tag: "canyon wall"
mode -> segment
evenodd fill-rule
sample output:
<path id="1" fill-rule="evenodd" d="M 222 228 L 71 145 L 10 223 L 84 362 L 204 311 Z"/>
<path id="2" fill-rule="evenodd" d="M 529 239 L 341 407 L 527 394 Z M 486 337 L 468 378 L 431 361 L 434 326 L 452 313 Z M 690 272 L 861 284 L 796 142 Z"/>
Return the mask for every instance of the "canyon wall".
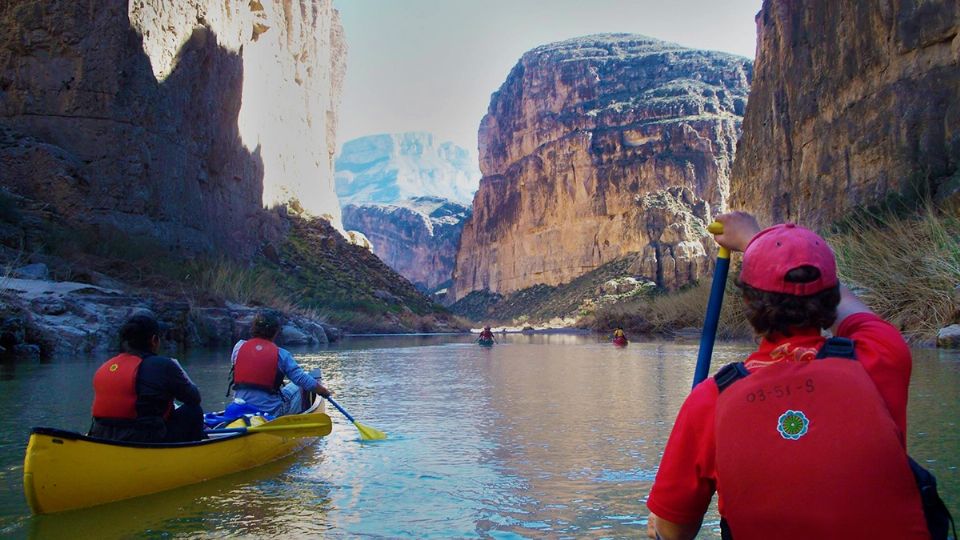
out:
<path id="1" fill-rule="evenodd" d="M 345 229 L 361 231 L 370 241 L 374 253 L 389 266 L 409 280 L 420 289 L 431 293 L 451 279 L 463 224 L 470 214 L 468 207 L 437 197 L 417 197 L 392 204 L 345 205 L 343 209 L 343 221 Z"/>
<path id="2" fill-rule="evenodd" d="M 339 224 L 339 206 L 333 186 L 336 115 L 344 68 L 345 48 L 338 16 L 330 0 L 133 0 L 14 0 L 0 5 L 0 182 L 21 194 L 49 203 L 55 211 L 78 223 L 118 229 L 132 235 L 152 237 L 175 249 L 200 252 L 222 247 L 240 255 L 252 255 L 261 239 L 278 239 L 283 225 L 276 213 L 262 210 L 293 201 L 313 215 L 325 215 Z"/>
<path id="3" fill-rule="evenodd" d="M 465 225 L 455 269 L 452 300 L 480 289 L 504 294 L 536 284 L 558 285 L 629 253 L 644 252 L 646 261 L 636 270 L 669 289 L 697 280 L 708 267 L 713 246 L 703 226 L 713 213 L 725 207 L 729 189 L 729 175 L 751 78 L 751 61 L 734 55 L 689 49 L 642 36 L 615 34 L 583 37 L 540 47 L 524 54 L 493 98 L 479 129 L 480 168 L 483 176 L 473 203 L 473 216 Z M 682 227 L 662 222 L 667 214 L 681 218 Z"/>
<path id="4" fill-rule="evenodd" d="M 955 0 L 881 0 L 866 3 L 823 0 L 792 2 L 765 0 L 757 17 L 758 45 L 754 78 L 732 175 L 731 206 L 755 211 L 764 223 L 792 220 L 815 226 L 829 223 L 857 206 L 878 203 L 891 193 L 904 192 L 907 196 L 956 189 L 960 156 L 960 4 Z"/>
<path id="5" fill-rule="evenodd" d="M 431 292 L 446 284 L 451 278 L 464 221 L 470 214 L 469 205 L 480 177 L 476 161 L 467 150 L 452 142 L 437 140 L 432 134 L 423 132 L 408 132 L 395 134 L 380 134 L 357 138 L 346 142 L 335 162 L 337 193 L 343 206 L 343 222 L 346 229 L 363 233 L 371 243 L 373 252 L 388 265 L 423 290 Z"/>

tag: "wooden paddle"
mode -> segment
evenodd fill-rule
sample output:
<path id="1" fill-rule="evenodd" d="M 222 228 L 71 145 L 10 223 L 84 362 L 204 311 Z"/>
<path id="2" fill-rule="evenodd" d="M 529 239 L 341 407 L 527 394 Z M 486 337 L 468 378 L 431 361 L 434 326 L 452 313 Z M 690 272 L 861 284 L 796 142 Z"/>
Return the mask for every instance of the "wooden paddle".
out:
<path id="1" fill-rule="evenodd" d="M 721 246 L 719 250 L 709 299 L 704 322 L 693 383 L 693 388 L 709 376 L 710 363 L 718 325 L 730 262 L 730 250 Z M 713 235 L 723 234 L 723 224 L 719 222 L 713 222 L 706 229 Z"/>
<path id="2" fill-rule="evenodd" d="M 374 428 L 362 424 L 357 421 L 334 400 L 330 397 L 325 398 L 338 409 L 347 419 L 353 423 L 360 433 L 362 440 L 380 440 L 387 439 L 387 434 Z"/>
<path id="3" fill-rule="evenodd" d="M 332 430 L 332 422 L 329 416 L 324 413 L 312 413 L 281 416 L 273 420 L 257 426 L 226 428 L 207 430 L 206 434 L 245 433 L 274 432 L 279 435 L 291 437 L 318 437 L 328 435 Z"/>

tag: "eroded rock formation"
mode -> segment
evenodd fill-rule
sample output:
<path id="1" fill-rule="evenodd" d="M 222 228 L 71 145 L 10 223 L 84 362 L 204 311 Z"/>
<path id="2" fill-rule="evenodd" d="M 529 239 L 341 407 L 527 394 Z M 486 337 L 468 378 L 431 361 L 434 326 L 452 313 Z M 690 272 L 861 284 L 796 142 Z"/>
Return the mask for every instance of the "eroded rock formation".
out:
<path id="1" fill-rule="evenodd" d="M 369 239 L 374 253 L 389 266 L 408 279 L 422 290 L 432 292 L 451 279 L 463 224 L 470 214 L 469 208 L 437 197 L 419 197 L 391 204 L 346 205 L 343 209 L 343 223 L 346 228 L 359 230 Z"/>
<path id="2" fill-rule="evenodd" d="M 832 1 L 784 2 L 765 0 L 757 17 L 758 45 L 754 79 L 732 176 L 731 206 L 755 211 L 766 223 L 793 219 L 814 226 L 828 223 L 855 206 L 879 202 L 890 193 L 905 191 L 907 195 L 949 189 L 949 178 L 956 175 L 960 161 L 960 4 L 956 0 L 849 2 Z"/>
<path id="3" fill-rule="evenodd" d="M 338 17 L 331 0 L 186 0 L 178 2 L 155 0 L 85 2 L 16 0 L 0 4 L 0 139 L 0 182 L 27 196 L 47 202 L 68 219 L 152 237 L 175 249 L 202 251 L 217 247 L 242 255 L 252 254 L 261 239 L 277 239 L 283 224 L 276 214 L 262 210 L 293 199 L 314 215 L 327 215 L 338 223 L 340 210 L 333 189 L 334 134 L 345 50 Z"/>
<path id="4" fill-rule="evenodd" d="M 646 269 L 650 278 L 663 277 L 658 285 L 673 287 L 697 278 L 708 263 L 693 263 L 689 256 L 706 261 L 707 247 L 690 251 L 691 243 L 706 239 L 703 228 L 689 227 L 690 236 L 663 238 L 664 229 L 649 223 L 644 198 L 658 193 L 702 210 L 688 212 L 705 220 L 725 205 L 729 187 L 729 173 L 750 83 L 751 61 L 727 54 L 694 50 L 640 36 L 618 34 L 585 37 L 543 46 L 524 54 L 493 98 L 479 130 L 481 178 L 471 220 L 465 225 L 454 276 L 454 300 L 478 289 L 504 293 L 541 283 L 554 285 L 568 281 L 614 259 L 660 244 Z M 672 188 L 688 188 L 679 198 Z M 669 268 L 662 261 L 684 261 Z M 661 213 L 653 212 L 649 219 L 658 220 Z"/>

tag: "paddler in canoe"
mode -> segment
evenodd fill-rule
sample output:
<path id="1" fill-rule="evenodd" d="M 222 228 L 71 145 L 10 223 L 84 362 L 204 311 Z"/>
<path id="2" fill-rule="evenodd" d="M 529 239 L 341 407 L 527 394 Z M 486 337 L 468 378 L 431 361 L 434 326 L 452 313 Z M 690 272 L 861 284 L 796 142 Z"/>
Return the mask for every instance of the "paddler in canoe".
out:
<path id="1" fill-rule="evenodd" d="M 625 332 L 621 326 L 617 326 L 613 333 L 612 342 L 615 345 L 620 346 L 624 346 L 628 344 L 628 341 L 625 335 Z"/>
<path id="2" fill-rule="evenodd" d="M 490 326 L 485 326 L 480 333 L 478 338 L 476 341 L 479 345 L 484 346 L 492 346 L 496 341 L 493 333 Z"/>
<path id="3" fill-rule="evenodd" d="M 730 364 L 696 385 L 681 407 L 646 504 L 650 511 L 648 538 L 691 540 L 697 535 L 714 493 L 718 492 L 721 537 L 741 539 L 878 538 L 919 539 L 946 538 L 945 520 L 924 513 L 937 491 L 906 454 L 907 402 L 912 359 L 909 348 L 896 328 L 875 314 L 838 280 L 835 256 L 825 240 L 810 230 L 789 223 L 761 230 L 751 215 L 737 212 L 717 217 L 723 228 L 714 235 L 723 249 L 744 252 L 739 280 L 746 318 L 763 341 L 743 362 Z M 820 332 L 829 328 L 836 337 L 826 341 Z M 928 529 L 928 523 L 941 523 L 940 534 Z"/>
<path id="4" fill-rule="evenodd" d="M 94 397 L 92 411 L 93 419 L 89 435 L 98 438 L 119 441 L 145 443 L 197 441 L 205 438 L 200 392 L 176 359 L 159 355 L 161 326 L 153 316 L 144 313 L 131 316 L 120 329 L 123 352 L 106 361 L 96 372 L 93 379 Z M 174 400 L 180 401 L 182 405 L 174 409 Z"/>
<path id="5" fill-rule="evenodd" d="M 158 492 L 262 465 L 297 451 L 331 432 L 332 422 L 322 411 L 322 401 L 317 398 L 303 414 L 290 414 L 272 420 L 254 414 L 255 425 L 226 427 L 204 431 L 199 392 L 175 359 L 158 356 L 161 327 L 152 316 L 136 315 L 120 330 L 125 352 L 106 362 L 95 374 L 94 423 L 89 436 L 54 428 L 36 427 L 32 430 L 25 457 L 23 482 L 26 498 L 33 513 L 40 514 L 76 509 Z M 383 439 L 385 434 L 354 421 L 355 425 Z M 313 391 L 329 393 L 311 377 Z M 184 404 L 174 411 L 173 399 Z"/>
<path id="6" fill-rule="evenodd" d="M 259 412 L 274 416 L 279 416 L 303 412 L 312 405 L 314 393 L 329 399 L 332 394 L 321 382 L 320 370 L 315 370 L 310 375 L 297 363 L 289 351 L 277 346 L 274 342 L 283 327 L 280 313 L 266 309 L 257 314 L 251 325 L 251 340 L 241 340 L 236 343 L 231 356 L 232 365 L 229 388 L 234 391 L 234 403 L 242 405 L 252 412 Z M 282 385 L 285 377 L 292 381 L 286 385 Z"/>

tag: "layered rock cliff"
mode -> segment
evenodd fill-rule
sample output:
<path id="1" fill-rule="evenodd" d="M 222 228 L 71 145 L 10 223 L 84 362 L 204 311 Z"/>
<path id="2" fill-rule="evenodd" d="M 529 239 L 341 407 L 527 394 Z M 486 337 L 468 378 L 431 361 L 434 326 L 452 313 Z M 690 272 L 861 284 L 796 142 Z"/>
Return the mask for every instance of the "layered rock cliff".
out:
<path id="1" fill-rule="evenodd" d="M 957 173 L 960 160 L 960 5 L 955 0 L 851 2 L 830 1 L 788 2 L 765 0 L 757 17 L 758 45 L 754 79 L 732 176 L 731 206 L 755 211 L 765 222 L 796 220 L 813 226 L 828 223 L 855 207 L 877 203 L 893 192 L 906 192 L 907 196 L 943 190 Z"/>
<path id="2" fill-rule="evenodd" d="M 333 188 L 334 137 L 345 50 L 338 17 L 331 0 L 187 0 L 180 2 L 154 0 L 85 2 L 17 0 L 0 5 L 0 182 L 27 197 L 45 202 L 70 221 L 155 238 L 173 249 L 200 252 L 222 247 L 242 256 L 252 254 L 262 240 L 278 240 L 284 226 L 276 214 L 262 209 L 295 200 L 309 212 L 339 221 L 339 207 Z"/>
<path id="3" fill-rule="evenodd" d="M 467 150 L 451 142 L 439 142 L 431 133 L 410 132 L 398 134 L 382 134 L 363 137 L 347 141 L 335 162 L 336 190 L 342 204 L 390 203 L 422 196 L 440 197 L 461 204 L 469 204 L 477 187 L 480 172 Z"/>
<path id="4" fill-rule="evenodd" d="M 424 291 L 432 292 L 450 280 L 464 220 L 469 216 L 469 204 L 480 177 L 479 169 L 467 150 L 451 142 L 441 142 L 430 133 L 411 132 L 374 135 L 347 141 L 336 161 L 336 186 L 343 208 L 344 228 L 362 233 L 369 241 L 375 254 L 391 267 Z"/>
<path id="5" fill-rule="evenodd" d="M 369 239 L 374 253 L 389 266 L 408 279 L 424 291 L 432 292 L 451 279 L 463 224 L 470 214 L 468 207 L 437 197 L 417 197 L 392 204 L 347 205 L 343 209 L 343 223 L 346 228 L 360 231 Z"/>
<path id="6" fill-rule="evenodd" d="M 619 34 L 584 37 L 543 46 L 524 54 L 493 98 L 479 129 L 481 180 L 473 205 L 473 216 L 464 229 L 454 275 L 453 299 L 458 299 L 477 289 L 505 293 L 540 283 L 551 285 L 561 284 L 628 253 L 648 251 L 645 272 L 662 286 L 675 287 L 699 278 L 712 247 L 702 223 L 725 205 L 729 188 L 729 174 L 751 78 L 751 61 L 724 53 L 693 50 L 641 36 Z M 664 235 L 663 210 L 651 213 L 649 209 L 668 200 L 686 203 L 685 214 L 698 216 L 695 224 Z"/>

